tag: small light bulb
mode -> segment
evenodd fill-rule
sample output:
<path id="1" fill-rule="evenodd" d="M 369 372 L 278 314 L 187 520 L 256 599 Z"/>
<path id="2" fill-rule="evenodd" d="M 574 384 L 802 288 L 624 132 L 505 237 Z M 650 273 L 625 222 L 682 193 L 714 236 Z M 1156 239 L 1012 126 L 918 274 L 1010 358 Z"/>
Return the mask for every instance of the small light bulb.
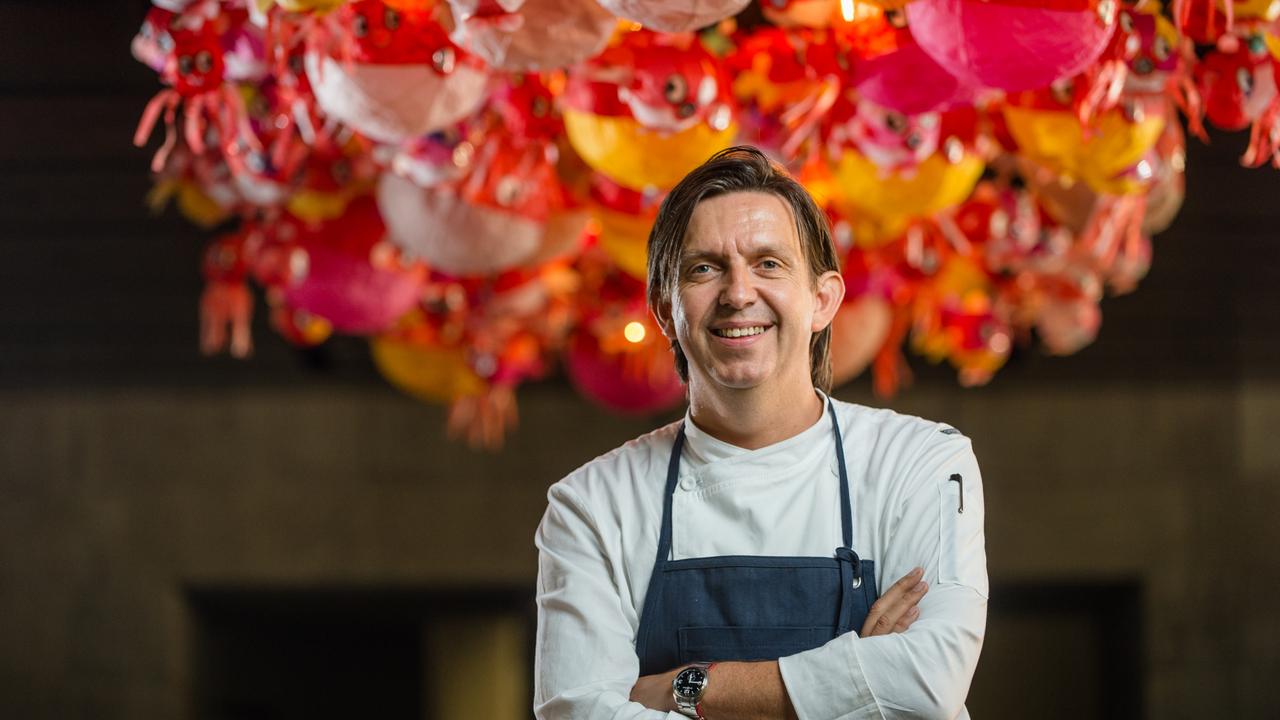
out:
<path id="1" fill-rule="evenodd" d="M 641 322 L 632 321 L 625 326 L 623 332 L 625 339 L 632 343 L 639 343 L 643 341 L 646 335 L 646 331 L 644 326 Z"/>

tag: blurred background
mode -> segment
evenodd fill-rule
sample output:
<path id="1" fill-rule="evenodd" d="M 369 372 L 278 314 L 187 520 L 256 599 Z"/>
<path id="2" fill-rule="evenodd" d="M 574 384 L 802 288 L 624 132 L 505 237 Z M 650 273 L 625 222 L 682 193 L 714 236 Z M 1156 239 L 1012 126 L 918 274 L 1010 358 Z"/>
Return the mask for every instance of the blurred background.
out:
<path id="1" fill-rule="evenodd" d="M 377 375 L 364 341 L 340 336 L 309 350 L 293 349 L 255 318 L 255 355 L 246 361 L 200 355 L 197 318 L 203 233 L 170 210 L 154 217 L 146 207 L 149 153 L 129 144 L 142 108 L 158 88 L 154 73 L 131 58 L 128 45 L 149 5 L 144 1 L 0 0 L 0 652 L 0 718 L 531 718 L 534 536 L 549 485 L 590 458 L 679 415 L 679 411 L 627 419 L 599 411 L 557 375 L 520 389 L 520 419 L 500 453 L 481 452 L 445 438 L 445 410 L 399 395 Z M 1174 224 L 1154 240 L 1154 264 L 1138 292 L 1104 301 L 1105 319 L 1098 342 L 1067 358 L 1020 350 L 985 388 L 960 388 L 952 370 L 911 358 L 916 383 L 888 401 L 876 398 L 865 375 L 836 390 L 835 397 L 949 422 L 971 437 L 984 472 L 991 595 L 988 635 L 968 705 L 973 718 L 1275 717 L 1280 705 L 1280 561 L 1280 441 L 1280 171 L 1239 167 L 1245 136 L 1214 134 L 1209 144 L 1189 142 L 1186 203 Z"/>

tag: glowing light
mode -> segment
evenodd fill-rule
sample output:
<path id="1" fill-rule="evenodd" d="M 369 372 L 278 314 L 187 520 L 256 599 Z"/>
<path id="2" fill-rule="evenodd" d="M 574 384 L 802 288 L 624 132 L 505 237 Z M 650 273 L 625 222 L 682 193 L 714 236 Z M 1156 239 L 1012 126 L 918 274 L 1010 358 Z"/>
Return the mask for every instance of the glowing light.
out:
<path id="1" fill-rule="evenodd" d="M 625 339 L 632 343 L 639 343 L 643 341 L 646 335 L 646 330 L 643 324 L 636 321 L 634 321 L 627 324 L 624 328 L 623 332 Z"/>
<path id="2" fill-rule="evenodd" d="M 880 15 L 883 13 L 880 7 L 864 0 L 840 0 L 840 8 L 841 16 L 844 22 L 849 23 L 858 22 L 871 19 Z"/>

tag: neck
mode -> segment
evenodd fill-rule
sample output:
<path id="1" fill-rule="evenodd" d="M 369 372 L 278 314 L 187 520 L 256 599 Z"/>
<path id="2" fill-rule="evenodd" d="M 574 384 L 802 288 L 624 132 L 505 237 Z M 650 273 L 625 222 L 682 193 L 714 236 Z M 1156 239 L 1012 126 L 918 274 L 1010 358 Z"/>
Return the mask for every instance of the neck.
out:
<path id="1" fill-rule="evenodd" d="M 690 414 L 693 421 L 701 430 L 722 441 L 750 450 L 761 448 L 792 437 L 811 427 L 822 415 L 825 409 L 810 380 L 806 377 L 805 386 L 789 393 L 767 393 L 758 388 L 740 389 L 718 388 L 716 392 L 704 392 L 696 380 L 690 385 Z"/>

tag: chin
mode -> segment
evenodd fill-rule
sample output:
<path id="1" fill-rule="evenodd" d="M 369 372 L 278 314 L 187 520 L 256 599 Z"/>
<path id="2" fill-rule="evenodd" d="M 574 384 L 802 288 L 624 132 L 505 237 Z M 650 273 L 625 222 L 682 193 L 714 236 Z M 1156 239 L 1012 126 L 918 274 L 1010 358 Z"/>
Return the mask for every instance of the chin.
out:
<path id="1" fill-rule="evenodd" d="M 744 369 L 736 371 L 730 370 L 710 373 L 709 377 L 713 384 L 723 387 L 741 390 L 750 389 L 761 385 L 769 377 L 767 373 L 753 369 Z"/>

